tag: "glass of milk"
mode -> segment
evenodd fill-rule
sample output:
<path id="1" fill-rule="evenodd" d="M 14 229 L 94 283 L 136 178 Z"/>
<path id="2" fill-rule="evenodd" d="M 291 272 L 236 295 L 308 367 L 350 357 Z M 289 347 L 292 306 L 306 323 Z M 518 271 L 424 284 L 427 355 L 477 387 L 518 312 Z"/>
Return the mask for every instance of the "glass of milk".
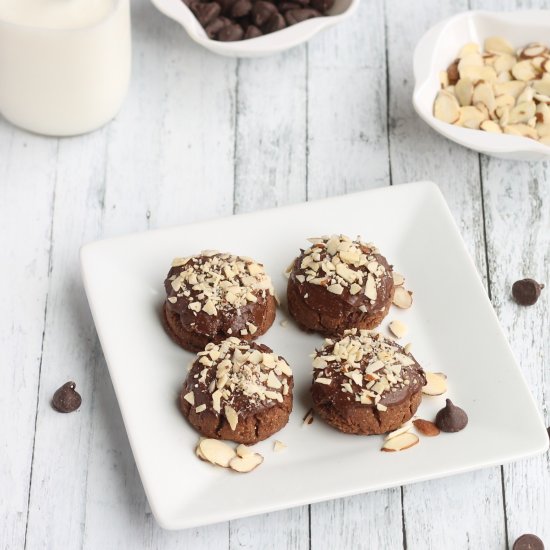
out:
<path id="1" fill-rule="evenodd" d="M 0 0 L 0 113 L 13 124 L 36 133 L 58 136 L 77 135 L 97 129 L 112 119 L 120 109 L 128 88 L 131 65 L 130 0 Z"/>

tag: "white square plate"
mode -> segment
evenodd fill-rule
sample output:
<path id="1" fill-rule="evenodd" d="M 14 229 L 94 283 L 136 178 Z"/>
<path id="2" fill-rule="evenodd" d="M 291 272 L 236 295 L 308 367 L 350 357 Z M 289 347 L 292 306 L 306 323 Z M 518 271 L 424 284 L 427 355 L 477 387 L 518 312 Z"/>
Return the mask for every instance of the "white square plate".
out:
<path id="1" fill-rule="evenodd" d="M 191 225 L 154 231 L 89 244 L 82 248 L 81 259 L 85 288 L 136 461 L 152 511 L 160 525 L 168 529 L 180 529 L 448 475 L 514 460 L 546 450 L 548 435 L 442 195 L 434 184 L 424 182 L 392 187 Z M 162 329 L 159 314 L 164 298 L 163 281 L 173 258 L 210 248 L 251 256 L 265 264 L 281 297 L 285 295 L 286 280 L 282 272 L 309 237 L 332 233 L 359 234 L 366 240 L 373 241 L 406 279 L 406 286 L 414 292 L 414 307 L 404 312 L 393 308 L 380 330 L 386 331 L 387 320 L 401 317 L 409 326 L 414 355 L 427 370 L 445 372 L 449 378 L 449 396 L 469 413 L 469 427 L 457 434 L 443 434 L 435 438 L 423 438 L 417 446 L 400 453 L 380 453 L 382 437 L 359 437 L 342 434 L 317 420 L 306 428 L 301 421 L 309 407 L 310 354 L 322 341 L 321 337 L 300 332 L 291 321 L 283 328 L 284 311 L 279 310 L 274 326 L 260 340 L 288 359 L 295 375 L 295 405 L 288 425 L 275 436 L 289 446 L 284 452 L 273 453 L 271 439 L 256 446 L 266 459 L 261 467 L 246 476 L 203 463 L 193 455 L 198 436 L 178 411 L 176 399 L 193 355 L 175 346 Z M 445 402 L 442 397 L 425 397 L 418 414 L 430 419 Z"/>

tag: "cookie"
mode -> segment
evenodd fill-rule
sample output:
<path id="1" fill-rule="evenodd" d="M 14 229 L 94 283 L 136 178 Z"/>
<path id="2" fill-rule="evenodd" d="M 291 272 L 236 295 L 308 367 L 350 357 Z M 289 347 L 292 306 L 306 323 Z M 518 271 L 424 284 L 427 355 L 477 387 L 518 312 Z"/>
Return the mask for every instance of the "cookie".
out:
<path id="1" fill-rule="evenodd" d="M 217 343 L 231 336 L 252 340 L 265 333 L 274 322 L 276 311 L 276 300 L 272 283 L 263 266 L 252 259 L 214 251 L 204 251 L 195 256 L 175 259 L 165 281 L 166 298 L 162 315 L 164 327 L 173 340 L 185 349 L 195 352 L 203 350 L 208 343 L 213 342 Z"/>
<path id="2" fill-rule="evenodd" d="M 283 428 L 287 423 L 292 410 L 293 396 L 293 381 L 292 370 L 283 358 L 273 353 L 269 347 L 237 338 L 230 338 L 218 344 L 211 343 L 207 345 L 204 351 L 200 352 L 189 373 L 180 396 L 179 403 L 181 411 L 195 429 L 205 437 L 230 440 L 249 445 L 262 441 Z"/>
<path id="3" fill-rule="evenodd" d="M 302 329 L 318 332 L 326 336 L 341 334 L 349 328 L 370 329 L 377 327 L 388 313 L 394 294 L 394 283 L 392 275 L 392 268 L 374 245 L 362 242 L 359 238 L 354 240 L 342 235 L 334 235 L 311 239 L 312 246 L 302 252 L 294 261 L 290 269 L 287 291 L 287 299 L 289 312 Z"/>
<path id="4" fill-rule="evenodd" d="M 423 370 L 414 357 L 393 340 L 375 332 L 353 329 L 336 339 L 326 339 L 322 348 L 315 353 L 313 361 L 314 370 L 311 391 L 314 410 L 320 418 L 335 428 L 345 433 L 366 435 L 386 433 L 395 430 L 414 415 L 422 399 L 422 388 L 426 383 L 426 378 Z"/>

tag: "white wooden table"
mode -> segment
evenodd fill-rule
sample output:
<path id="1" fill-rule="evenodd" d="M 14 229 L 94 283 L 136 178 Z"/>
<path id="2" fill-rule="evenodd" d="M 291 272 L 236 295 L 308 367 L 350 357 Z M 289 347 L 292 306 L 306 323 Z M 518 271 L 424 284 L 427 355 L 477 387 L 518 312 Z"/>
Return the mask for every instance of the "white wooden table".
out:
<path id="1" fill-rule="evenodd" d="M 356 16 L 305 45 L 275 58 L 239 61 L 217 57 L 192 44 L 178 25 L 162 16 L 145 0 L 133 0 L 134 64 L 132 88 L 122 111 L 112 124 L 88 136 L 58 140 L 29 135 L 0 120 L 0 235 L 2 266 L 0 273 L 0 422 L 0 549 L 253 549 L 505 549 L 523 532 L 535 532 L 550 546 L 550 455 L 454 477 L 181 532 L 165 532 L 157 526 L 148 508 L 85 298 L 79 272 L 78 251 L 81 244 L 94 239 L 421 179 L 437 181 L 448 201 L 537 402 L 550 425 L 550 342 L 549 287 L 536 307 L 519 309 L 510 299 L 511 282 L 525 275 L 550 282 L 550 176 L 548 164 L 512 163 L 478 156 L 437 136 L 414 115 L 410 100 L 412 88 L 411 58 L 414 45 L 425 30 L 440 19 L 469 8 L 548 7 L 544 0 L 517 2 L 510 0 L 364 0 Z M 84 402 L 78 414 L 61 415 L 50 409 L 52 391 L 69 379 L 76 380 Z"/>

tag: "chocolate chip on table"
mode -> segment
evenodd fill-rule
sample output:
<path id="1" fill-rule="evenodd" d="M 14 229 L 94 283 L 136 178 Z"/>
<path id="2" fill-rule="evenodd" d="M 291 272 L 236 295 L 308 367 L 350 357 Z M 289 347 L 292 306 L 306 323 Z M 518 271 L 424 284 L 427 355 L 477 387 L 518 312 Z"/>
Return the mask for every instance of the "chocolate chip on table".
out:
<path id="1" fill-rule="evenodd" d="M 235 41 L 243 39 L 244 33 L 243 28 L 238 24 L 229 24 L 222 28 L 217 35 L 217 39 L 220 41 Z"/>
<path id="2" fill-rule="evenodd" d="M 304 8 L 298 9 L 291 10 L 285 13 L 285 18 L 288 24 L 291 25 L 313 18 L 321 16 L 321 13 L 314 9 L 310 8 Z"/>
<path id="3" fill-rule="evenodd" d="M 468 417 L 464 410 L 454 405 L 450 399 L 446 399 L 446 406 L 437 413 L 435 423 L 440 430 L 444 432 L 452 433 L 460 431 L 465 428 L 468 423 Z"/>
<path id="4" fill-rule="evenodd" d="M 276 13 L 271 16 L 267 22 L 263 27 L 264 32 L 269 33 L 275 32 L 281 30 L 287 26 L 285 19 L 280 13 Z"/>
<path id="5" fill-rule="evenodd" d="M 58 412 L 67 413 L 76 411 L 81 406 L 82 399 L 79 393 L 75 391 L 76 384 L 72 381 L 66 383 L 58 389 L 55 392 L 52 399 L 52 405 Z"/>
<path id="6" fill-rule="evenodd" d="M 205 27 L 211 22 L 219 16 L 221 12 L 221 7 L 217 2 L 202 3 L 195 1 L 190 4 L 190 8 L 202 26 Z"/>
<path id="7" fill-rule="evenodd" d="M 544 545 L 541 539 L 535 535 L 531 534 L 524 534 L 519 537 L 514 543 L 513 550 L 544 550 Z"/>
<path id="8" fill-rule="evenodd" d="M 512 294 L 516 302 L 520 305 L 530 306 L 536 303 L 545 284 L 540 284 L 536 281 L 530 278 L 526 278 L 515 282 L 512 287 Z"/>
<path id="9" fill-rule="evenodd" d="M 244 39 L 250 39 L 262 36 L 262 31 L 257 27 L 253 25 L 248 25 L 247 29 L 243 38 Z"/>

